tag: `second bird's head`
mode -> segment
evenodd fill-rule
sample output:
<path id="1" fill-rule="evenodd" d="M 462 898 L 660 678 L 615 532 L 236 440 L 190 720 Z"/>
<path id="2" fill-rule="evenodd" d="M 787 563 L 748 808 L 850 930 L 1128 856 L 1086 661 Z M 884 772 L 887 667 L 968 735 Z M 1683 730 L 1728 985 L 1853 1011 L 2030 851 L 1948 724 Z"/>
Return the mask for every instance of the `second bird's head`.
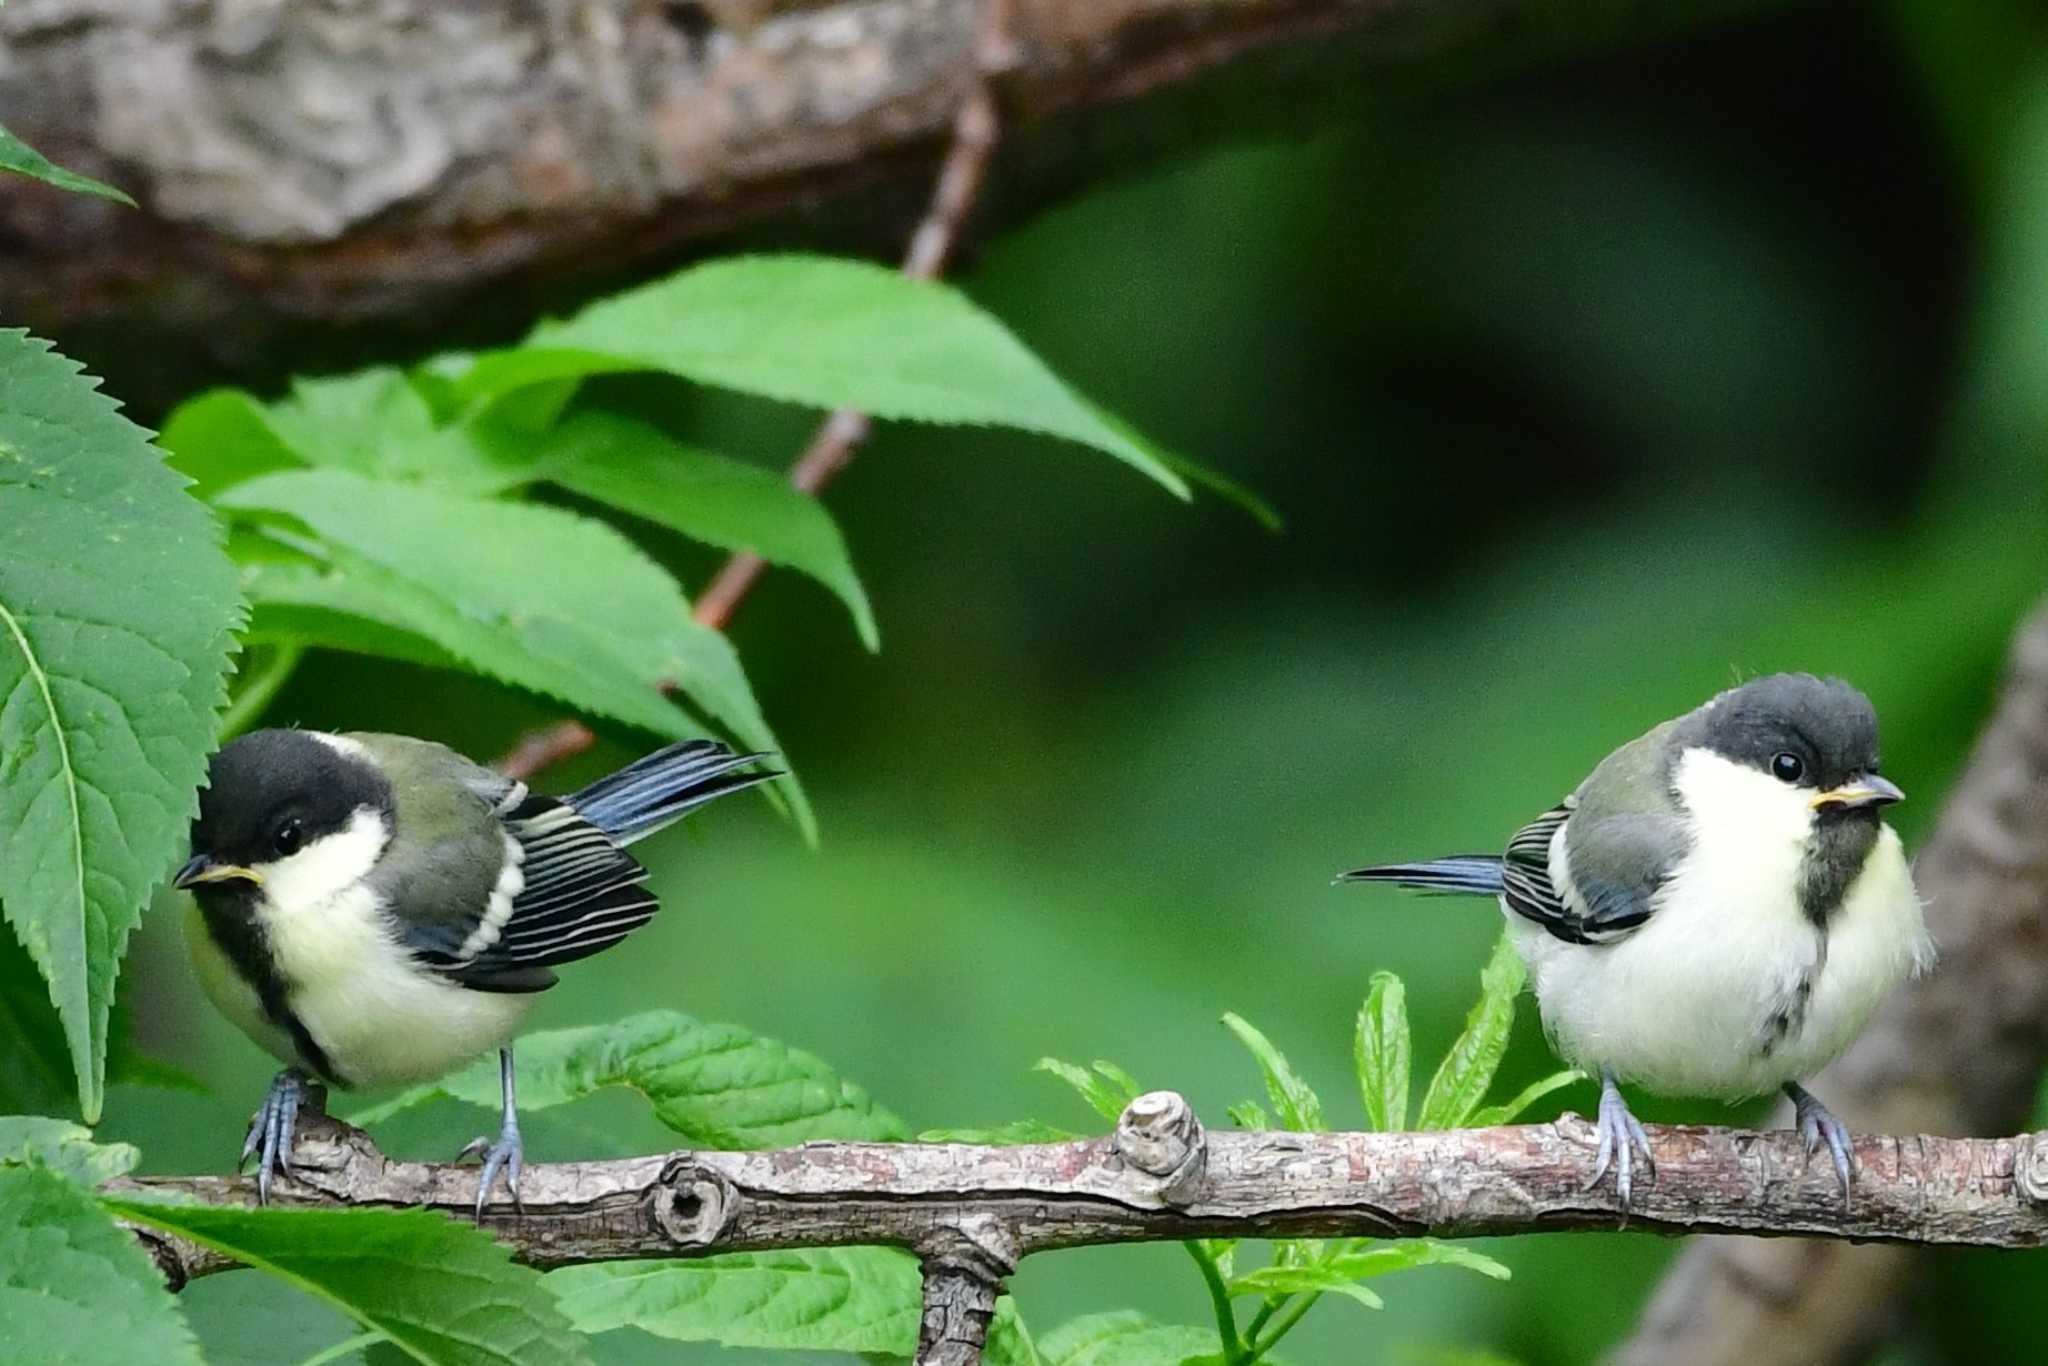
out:
<path id="1" fill-rule="evenodd" d="M 1673 723 L 1669 739 L 1673 788 L 1689 808 L 1712 806 L 1737 816 L 1795 827 L 1824 826 L 1844 822 L 1875 825 L 1880 809 L 1903 799 L 1903 791 L 1879 773 L 1878 721 L 1869 699 L 1846 682 L 1803 674 L 1780 674 L 1758 678 L 1723 693 Z"/>
<path id="2" fill-rule="evenodd" d="M 191 831 L 191 855 L 172 882 L 212 902 L 265 898 L 284 905 L 327 896 L 361 879 L 375 865 L 393 833 L 395 804 L 390 782 L 361 745 L 350 739 L 310 731 L 271 729 L 251 732 L 227 744 L 214 757 Z"/>

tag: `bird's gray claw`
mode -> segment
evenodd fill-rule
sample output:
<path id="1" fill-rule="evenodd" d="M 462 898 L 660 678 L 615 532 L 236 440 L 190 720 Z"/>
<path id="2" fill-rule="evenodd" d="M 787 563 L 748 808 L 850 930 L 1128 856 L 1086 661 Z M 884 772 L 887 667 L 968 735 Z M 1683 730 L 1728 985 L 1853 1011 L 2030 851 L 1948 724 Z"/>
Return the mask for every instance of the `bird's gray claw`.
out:
<path id="1" fill-rule="evenodd" d="M 1845 1205 L 1850 1201 L 1856 1166 L 1850 1132 L 1817 1098 L 1794 1082 L 1784 1088 L 1795 1104 L 1797 1128 L 1809 1163 L 1823 1141 L 1828 1147 Z"/>
<path id="2" fill-rule="evenodd" d="M 502 1170 L 516 1212 L 524 1214 L 519 1182 L 523 1169 L 523 1141 L 518 1128 L 509 1125 L 494 1141 L 485 1136 L 479 1136 L 464 1147 L 457 1160 L 481 1153 L 483 1159 L 475 1208 L 476 1218 L 481 1222 L 485 1206 L 498 1176 Z"/>
<path id="3" fill-rule="evenodd" d="M 259 1205 L 268 1204 L 274 1175 L 297 1177 L 292 1163 L 297 1121 L 306 1079 L 295 1069 L 286 1069 L 276 1076 L 252 1120 L 236 1168 L 241 1171 L 253 1154 L 258 1158 L 257 1187 Z"/>
<path id="4" fill-rule="evenodd" d="M 1654 1178 L 1655 1166 L 1646 1132 L 1629 1110 L 1612 1076 L 1604 1078 L 1596 1128 L 1598 1143 L 1594 1173 L 1584 1188 L 1590 1190 L 1599 1185 L 1611 1167 L 1614 1171 L 1616 1191 L 1622 1211 L 1626 1215 L 1631 1203 L 1634 1170 L 1638 1160 L 1645 1175 Z"/>

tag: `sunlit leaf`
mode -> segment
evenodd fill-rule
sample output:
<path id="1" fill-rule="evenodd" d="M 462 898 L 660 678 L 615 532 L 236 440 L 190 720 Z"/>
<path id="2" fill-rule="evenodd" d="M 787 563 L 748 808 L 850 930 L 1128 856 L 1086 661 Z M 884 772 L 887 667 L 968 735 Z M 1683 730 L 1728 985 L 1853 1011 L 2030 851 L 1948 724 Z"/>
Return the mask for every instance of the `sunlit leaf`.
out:
<path id="1" fill-rule="evenodd" d="M 542 477 L 577 494 L 729 551 L 747 551 L 810 576 L 839 596 L 852 615 L 863 643 L 872 651 L 879 643 L 870 603 L 852 565 L 839 529 L 822 503 L 796 490 L 778 473 L 678 442 L 654 425 L 611 413 L 591 411 L 577 414 L 535 438 Z"/>
<path id="2" fill-rule="evenodd" d="M 96 1185 L 133 1170 L 140 1157 L 138 1149 L 127 1143 L 102 1144 L 94 1142 L 91 1130 L 62 1120 L 41 1116 L 0 1116 L 0 1167 L 20 1165 L 33 1161 L 85 1185 Z"/>
<path id="3" fill-rule="evenodd" d="M 587 1366 L 588 1356 L 535 1271 L 512 1264 L 509 1250 L 473 1226 L 428 1210 L 243 1208 L 121 1199 L 104 1202 L 119 1217 L 178 1234 L 285 1280 L 330 1302 L 368 1328 L 375 1328 L 416 1359 L 439 1366 Z"/>
<path id="4" fill-rule="evenodd" d="M 1382 1132 L 1405 1130 L 1410 1088 L 1411 1056 L 1410 1030 L 1405 1007 L 1405 989 L 1400 979 L 1387 971 L 1373 974 L 1368 992 L 1358 1015 L 1354 1039 L 1354 1058 L 1368 1127 Z"/>
<path id="5" fill-rule="evenodd" d="M 793 255 L 716 260 L 595 304 L 565 322 L 540 329 L 526 347 L 484 355 L 456 384 L 474 401 L 526 384 L 625 369 L 651 369 L 779 400 L 827 408 L 850 407 L 884 418 L 1011 427 L 1061 437 L 1110 453 L 1185 498 L 1185 481 L 1057 377 L 1002 324 L 949 285 L 908 279 L 895 271 L 856 261 Z"/>
<path id="6" fill-rule="evenodd" d="M 1252 1054 L 1259 1066 L 1282 1127 L 1299 1132 L 1321 1131 L 1325 1127 L 1322 1105 L 1314 1090 L 1294 1070 L 1285 1057 L 1259 1030 L 1234 1013 L 1225 1013 L 1223 1022 Z"/>
<path id="7" fill-rule="evenodd" d="M 1034 1069 L 1054 1076 L 1067 1083 L 1099 1114 L 1113 1123 L 1120 1118 L 1123 1111 L 1141 1092 L 1137 1084 L 1120 1068 L 1098 1062 L 1093 1070 L 1045 1056 L 1036 1063 Z M 1111 1070 L 1103 1072 L 1105 1065 Z"/>
<path id="8" fill-rule="evenodd" d="M 1588 1079 L 1586 1074 L 1576 1069 L 1568 1069 L 1551 1074 L 1528 1085 L 1507 1102 L 1483 1107 L 1473 1112 L 1468 1122 L 1471 1127 L 1485 1127 L 1512 1123 L 1538 1100 L 1556 1090 Z"/>
<path id="9" fill-rule="evenodd" d="M 0 171 L 10 172 L 43 182 L 57 188 L 111 199 L 134 208 L 135 201 L 119 189 L 54 164 L 6 129 L 0 127 Z"/>
<path id="10" fill-rule="evenodd" d="M 1215 1329 L 1159 1324 L 1139 1312 L 1126 1310 L 1091 1315 L 1066 1322 L 1039 1337 L 1038 1351 L 1046 1366 L 1181 1366 L 1188 1358 L 1221 1353 L 1222 1345 Z"/>
<path id="11" fill-rule="evenodd" d="M 130 1233 L 116 1225 L 90 1193 L 59 1174 L 33 1163 L 0 1166 L 0 1344 L 9 1363 L 62 1363 L 66 1366 L 201 1365 L 199 1350 L 158 1270 Z"/>
<path id="12" fill-rule="evenodd" d="M 1482 995 L 1469 1014 L 1465 1028 L 1440 1065 L 1423 1100 L 1416 1128 L 1427 1130 L 1457 1128 L 1467 1124 L 1485 1096 L 1506 1049 L 1515 1016 L 1515 1001 L 1525 982 L 1527 972 L 1506 931 L 1502 932 L 1481 975 Z"/>
<path id="13" fill-rule="evenodd" d="M 556 508 L 440 493 L 332 469 L 268 474 L 224 491 L 219 503 L 246 515 L 281 514 L 303 524 L 334 547 L 328 559 L 347 582 L 327 604 L 334 610 L 352 609 L 395 631 L 424 638 L 472 667 L 605 716 L 680 739 L 705 731 L 655 690 L 671 683 L 748 747 L 772 752 L 778 748 L 726 637 L 690 620 L 687 602 L 666 572 L 610 527 Z M 809 808 L 793 778 L 780 780 L 803 829 L 813 830 Z"/>
<path id="14" fill-rule="evenodd" d="M 47 982 L 70 1052 L 79 1104 L 88 1123 L 99 1117 L 113 986 L 122 952 L 148 895 L 183 843 L 225 693 L 223 678 L 239 601 L 217 528 L 137 427 L 70 361 L 19 330 L 0 331 L 0 696 L 10 700 L 0 712 L 0 907 Z"/>

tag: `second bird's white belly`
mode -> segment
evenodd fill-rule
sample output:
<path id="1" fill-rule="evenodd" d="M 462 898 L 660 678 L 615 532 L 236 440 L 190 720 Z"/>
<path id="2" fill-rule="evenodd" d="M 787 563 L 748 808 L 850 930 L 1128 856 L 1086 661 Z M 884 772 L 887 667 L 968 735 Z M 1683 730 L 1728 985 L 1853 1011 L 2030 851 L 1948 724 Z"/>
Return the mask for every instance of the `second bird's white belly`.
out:
<path id="1" fill-rule="evenodd" d="M 1604 1069 L 1659 1094 L 1737 1100 L 1811 1076 L 1847 1048 L 1887 992 L 1932 960 L 1919 903 L 1898 837 L 1887 826 L 1823 932 L 1802 912 L 1795 891 L 1807 827 L 1786 806 L 1752 801 L 1746 810 L 1697 823 L 1703 834 L 1658 895 L 1651 918 L 1626 938 L 1604 945 L 1568 944 L 1519 916 L 1507 915 L 1518 947 L 1527 962 L 1547 1033 L 1566 1060 L 1596 1075 Z M 1773 1039 L 1772 1017 L 1795 1001 L 1802 979 L 1809 983 L 1794 1027 Z"/>

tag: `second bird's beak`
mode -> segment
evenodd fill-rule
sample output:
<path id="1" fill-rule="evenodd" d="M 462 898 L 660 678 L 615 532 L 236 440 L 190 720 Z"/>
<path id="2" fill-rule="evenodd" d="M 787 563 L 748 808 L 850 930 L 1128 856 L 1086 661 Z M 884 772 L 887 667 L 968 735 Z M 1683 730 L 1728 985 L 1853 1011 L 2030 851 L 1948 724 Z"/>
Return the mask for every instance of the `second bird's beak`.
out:
<path id="1" fill-rule="evenodd" d="M 187 889 L 197 884 L 237 880 L 244 880 L 261 887 L 263 879 L 255 870 L 241 865 L 217 863 L 208 855 L 198 854 L 189 859 L 173 877 L 172 886 L 178 889 Z"/>
<path id="2" fill-rule="evenodd" d="M 1813 797 L 1810 804 L 1814 809 L 1880 807 L 1904 800 L 1905 794 L 1897 785 L 1877 774 L 1862 774 L 1836 787 L 1820 792 Z"/>

